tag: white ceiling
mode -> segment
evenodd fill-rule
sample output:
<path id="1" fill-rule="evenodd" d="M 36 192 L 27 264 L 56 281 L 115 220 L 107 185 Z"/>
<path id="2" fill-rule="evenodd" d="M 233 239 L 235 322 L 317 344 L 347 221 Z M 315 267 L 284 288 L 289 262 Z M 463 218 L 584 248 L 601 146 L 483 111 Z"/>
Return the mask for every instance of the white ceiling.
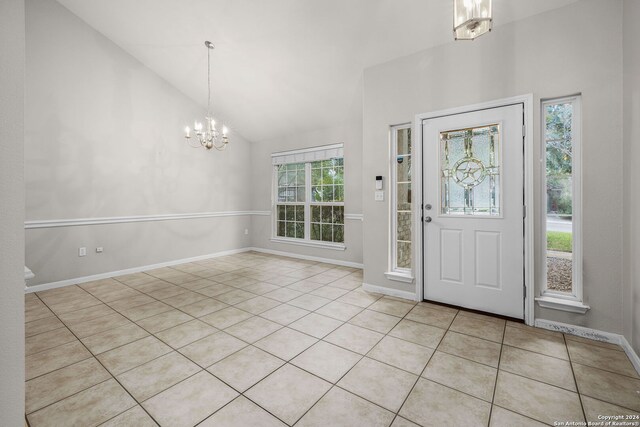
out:
<path id="1" fill-rule="evenodd" d="M 350 112 L 359 107 L 361 76 L 364 68 L 431 47 L 452 41 L 452 0 L 112 0 L 57 0 L 63 5 L 202 106 L 206 107 L 206 51 L 203 40 L 211 40 L 217 47 L 212 53 L 213 109 L 217 116 L 227 121 L 230 128 L 254 142 L 297 132 L 339 125 L 346 121 Z M 578 0 L 494 0 L 494 25 L 498 26 L 566 5 Z"/>

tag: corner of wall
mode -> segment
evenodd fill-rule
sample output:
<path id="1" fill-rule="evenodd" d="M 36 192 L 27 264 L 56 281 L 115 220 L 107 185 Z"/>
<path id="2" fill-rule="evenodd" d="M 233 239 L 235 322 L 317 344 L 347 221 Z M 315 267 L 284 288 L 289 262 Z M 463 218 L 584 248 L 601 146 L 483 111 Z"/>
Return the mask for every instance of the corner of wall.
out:
<path id="1" fill-rule="evenodd" d="M 640 162 L 640 148 L 637 143 L 640 138 L 640 47 L 637 42 L 637 23 L 640 18 L 640 2 L 633 0 L 623 0 L 623 92 L 624 96 L 623 105 L 623 133 L 624 137 L 623 162 L 623 171 L 624 175 L 623 186 L 624 197 L 623 216 L 623 252 L 624 256 L 623 263 L 624 289 L 623 300 L 624 334 L 636 352 L 640 355 L 640 227 L 636 224 L 635 216 L 640 209 L 640 202 L 637 195 L 640 191 L 640 173 L 636 165 Z"/>
<path id="2" fill-rule="evenodd" d="M 2 280 L 0 303 L 0 388 L 0 426 L 24 426 L 25 396 L 25 358 L 24 325 L 25 316 L 24 303 L 24 231 L 23 227 L 25 211 L 24 160 L 24 87 L 25 59 L 25 7 L 24 0 L 3 0 L 0 4 L 0 84 L 0 166 L 0 198 L 2 206 L 0 220 L 0 273 Z"/>

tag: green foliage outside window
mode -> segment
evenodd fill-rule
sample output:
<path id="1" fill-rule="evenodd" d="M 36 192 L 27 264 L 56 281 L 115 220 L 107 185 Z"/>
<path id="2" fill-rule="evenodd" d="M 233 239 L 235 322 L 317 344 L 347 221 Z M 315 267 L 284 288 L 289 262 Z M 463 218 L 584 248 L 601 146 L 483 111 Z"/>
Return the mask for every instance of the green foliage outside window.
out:
<path id="1" fill-rule="evenodd" d="M 313 162 L 311 164 L 311 240 L 344 243 L 344 205 L 327 205 L 327 203 L 344 203 L 344 166 L 342 157 L 328 160 Z"/>
<path id="2" fill-rule="evenodd" d="M 309 238 L 318 241 L 344 243 L 344 162 L 341 157 L 327 160 L 304 163 L 284 164 L 276 167 L 277 190 L 276 215 L 276 236 L 283 237 L 301 239 Z M 305 236 L 305 203 L 309 195 L 310 217 L 310 236 Z M 311 183 L 306 183 L 306 167 L 310 167 L 311 177 Z"/>

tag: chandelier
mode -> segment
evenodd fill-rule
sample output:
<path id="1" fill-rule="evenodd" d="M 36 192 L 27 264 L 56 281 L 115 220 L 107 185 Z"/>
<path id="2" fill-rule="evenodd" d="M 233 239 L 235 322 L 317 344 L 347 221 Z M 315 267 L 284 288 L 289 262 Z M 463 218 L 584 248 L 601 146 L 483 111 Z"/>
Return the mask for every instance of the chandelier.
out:
<path id="1" fill-rule="evenodd" d="M 211 113 L 211 82 L 210 76 L 211 72 L 210 59 L 210 52 L 214 49 L 214 45 L 209 41 L 205 41 L 205 45 L 207 49 L 207 60 L 208 74 L 207 72 L 208 88 L 207 113 L 204 124 L 196 120 L 194 123 L 193 133 L 189 126 L 185 127 L 185 138 L 189 141 L 189 145 L 194 148 L 203 147 L 209 150 L 214 148 L 220 151 L 224 150 L 229 142 L 227 134 L 228 130 L 226 126 L 222 126 L 221 132 L 216 127 L 216 123 Z M 193 135 L 196 141 L 192 142 Z"/>
<path id="2" fill-rule="evenodd" d="M 454 36 L 455 40 L 472 40 L 492 30 L 492 0 L 454 0 Z"/>

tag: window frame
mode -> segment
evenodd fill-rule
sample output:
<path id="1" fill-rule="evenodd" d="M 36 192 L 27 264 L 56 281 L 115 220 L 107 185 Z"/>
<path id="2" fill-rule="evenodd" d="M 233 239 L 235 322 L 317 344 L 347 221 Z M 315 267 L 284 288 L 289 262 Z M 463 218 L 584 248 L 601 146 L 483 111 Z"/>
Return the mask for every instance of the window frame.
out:
<path id="1" fill-rule="evenodd" d="M 345 250 L 346 246 L 344 242 L 332 242 L 316 240 L 311 240 L 311 206 L 342 206 L 344 215 L 345 202 L 312 202 L 312 163 L 316 160 L 303 160 L 295 163 L 304 163 L 305 173 L 305 199 L 304 203 L 298 202 L 293 203 L 285 202 L 278 202 L 278 169 L 279 165 L 273 165 L 272 174 L 272 207 L 271 211 L 273 216 L 272 225 L 271 242 L 284 243 L 305 246 L 318 247 L 336 250 Z M 277 209 L 278 205 L 304 205 L 305 219 L 304 224 L 305 239 L 278 236 L 277 233 L 278 214 Z M 343 218 L 343 240 L 346 240 L 345 223 Z M 346 188 L 346 180 L 343 172 L 343 188 Z M 344 172 L 344 156 L 337 157 L 343 159 L 343 170 Z M 343 199 L 347 196 L 343 192 Z"/>
<path id="2" fill-rule="evenodd" d="M 543 307 L 581 313 L 585 313 L 590 307 L 583 304 L 582 237 L 582 124 L 582 105 L 581 94 L 541 100 L 540 110 L 541 142 L 541 212 L 542 216 L 541 227 L 541 258 L 542 262 L 541 287 L 541 296 L 535 299 Z M 546 158 L 547 154 L 546 131 L 546 106 L 564 104 L 572 104 L 571 146 L 572 154 L 571 188 L 572 192 L 572 287 L 571 292 L 565 292 L 555 291 L 548 288 L 547 276 L 547 187 Z"/>
<path id="3" fill-rule="evenodd" d="M 304 164 L 305 168 L 304 170 L 305 172 L 305 202 L 292 201 L 282 202 L 278 202 L 277 200 L 280 188 L 278 178 L 279 167 L 284 165 L 274 165 L 274 173 L 275 196 L 274 213 L 275 223 L 273 231 L 273 236 L 278 238 L 282 238 L 296 240 L 302 240 L 297 238 L 289 238 L 282 236 L 278 236 L 278 206 L 305 206 L 304 213 L 305 218 L 304 225 L 304 232 L 305 236 L 308 235 L 307 228 L 307 223 L 306 219 L 308 214 L 306 207 L 306 202 L 307 198 L 306 189 L 308 176 L 306 168 L 306 164 Z M 293 222 L 299 222 L 298 220 Z"/>
<path id="4" fill-rule="evenodd" d="M 389 198 L 390 202 L 389 213 L 390 217 L 389 236 L 389 253 L 388 270 L 384 275 L 390 280 L 398 281 L 408 283 L 413 282 L 414 278 L 413 272 L 415 267 L 414 246 L 415 242 L 413 241 L 414 233 L 414 202 L 411 203 L 411 224 L 412 228 L 411 233 L 411 268 L 398 267 L 397 262 L 398 247 L 397 230 L 398 225 L 397 218 L 398 211 L 397 207 L 398 199 L 398 181 L 397 177 L 398 169 L 397 165 L 398 147 L 398 131 L 406 129 L 411 130 L 411 151 L 410 155 L 413 166 L 414 162 L 415 151 L 413 148 L 413 127 L 411 122 L 390 126 L 390 161 Z M 409 185 L 412 191 L 414 187 L 413 175 Z"/>

